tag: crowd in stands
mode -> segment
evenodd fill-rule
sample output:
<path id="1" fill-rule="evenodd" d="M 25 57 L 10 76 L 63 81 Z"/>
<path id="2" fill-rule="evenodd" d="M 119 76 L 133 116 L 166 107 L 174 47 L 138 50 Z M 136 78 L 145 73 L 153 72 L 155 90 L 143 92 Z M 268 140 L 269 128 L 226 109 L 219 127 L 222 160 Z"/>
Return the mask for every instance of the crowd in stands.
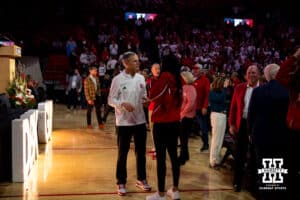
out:
<path id="1" fill-rule="evenodd" d="M 80 69 L 81 73 L 86 71 L 88 65 L 104 62 L 109 70 L 113 71 L 121 53 L 128 51 L 133 51 L 138 53 L 141 61 L 141 68 L 149 68 L 153 62 L 158 62 L 161 57 L 171 52 L 177 55 L 183 66 L 191 68 L 195 63 L 200 63 L 207 69 L 213 73 L 226 73 L 238 72 L 241 76 L 250 64 L 257 63 L 261 72 L 266 64 L 274 62 L 279 63 L 291 52 L 292 48 L 296 46 L 299 32 L 297 27 L 281 24 L 276 27 L 270 27 L 266 24 L 258 24 L 253 28 L 246 25 L 241 25 L 236 27 L 231 24 L 223 24 L 213 27 L 200 27 L 196 25 L 185 26 L 181 20 L 158 16 L 154 21 L 147 21 L 141 19 L 126 21 L 120 18 L 112 21 L 114 23 L 100 23 L 100 25 L 87 28 L 83 27 L 74 29 L 73 35 L 66 35 L 60 39 L 54 39 L 51 43 L 50 52 L 55 53 L 60 53 L 65 52 L 69 59 L 72 68 L 76 67 Z"/>
<path id="2" fill-rule="evenodd" d="M 181 19 L 162 16 L 158 16 L 154 21 L 146 21 L 142 18 L 128 21 L 122 18 L 116 18 L 109 23 L 105 22 L 93 23 L 93 26 L 77 26 L 73 30 L 72 34 L 66 35 L 60 39 L 53 39 L 50 47 L 48 47 L 50 53 L 64 53 L 69 59 L 71 69 L 78 68 L 82 77 L 87 76 L 89 65 L 95 65 L 101 68 L 101 75 L 103 78 L 106 73 L 111 78 L 120 71 L 120 67 L 119 56 L 126 51 L 138 52 L 141 70 L 146 68 L 150 70 L 150 66 L 155 62 L 160 62 L 161 57 L 172 52 L 180 59 L 183 70 L 191 71 L 193 66 L 197 63 L 202 65 L 208 72 L 208 77 L 221 74 L 228 77 L 234 74 L 239 80 L 243 80 L 247 67 L 251 64 L 256 64 L 261 72 L 266 65 L 270 63 L 281 63 L 296 45 L 299 33 L 299 29 L 295 26 L 283 24 L 276 26 L 268 26 L 268 24 L 257 24 L 252 28 L 244 24 L 236 27 L 231 24 L 222 23 L 218 26 L 208 26 L 186 25 Z"/>

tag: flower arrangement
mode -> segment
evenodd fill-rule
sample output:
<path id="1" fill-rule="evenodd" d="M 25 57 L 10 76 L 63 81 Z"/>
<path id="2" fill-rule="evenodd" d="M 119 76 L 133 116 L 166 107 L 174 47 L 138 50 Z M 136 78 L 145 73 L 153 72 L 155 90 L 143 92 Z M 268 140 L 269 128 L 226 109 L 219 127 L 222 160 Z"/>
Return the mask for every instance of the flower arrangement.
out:
<path id="1" fill-rule="evenodd" d="M 27 81 L 25 77 L 25 66 L 21 64 L 19 64 L 16 68 L 16 75 L 15 77 L 6 90 L 9 97 L 10 103 L 13 108 L 35 108 L 37 104 L 35 97 L 31 94 L 31 90 L 27 88 Z"/>

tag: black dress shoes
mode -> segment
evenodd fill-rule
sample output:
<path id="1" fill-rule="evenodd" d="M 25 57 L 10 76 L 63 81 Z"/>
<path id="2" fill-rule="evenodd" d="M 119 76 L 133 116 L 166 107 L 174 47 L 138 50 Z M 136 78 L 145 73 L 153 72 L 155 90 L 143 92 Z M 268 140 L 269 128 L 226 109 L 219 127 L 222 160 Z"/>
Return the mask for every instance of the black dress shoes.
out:
<path id="1" fill-rule="evenodd" d="M 201 149 L 200 148 L 200 152 L 205 152 L 209 150 L 209 149 L 208 145 L 203 145 Z"/>
<path id="2" fill-rule="evenodd" d="M 186 157 L 179 156 L 179 160 L 178 158 L 180 166 L 185 165 L 185 164 L 189 159 L 190 158 Z"/>
<path id="3" fill-rule="evenodd" d="M 234 184 L 233 186 L 233 190 L 236 192 L 240 192 L 241 190 L 241 186 L 237 184 Z"/>

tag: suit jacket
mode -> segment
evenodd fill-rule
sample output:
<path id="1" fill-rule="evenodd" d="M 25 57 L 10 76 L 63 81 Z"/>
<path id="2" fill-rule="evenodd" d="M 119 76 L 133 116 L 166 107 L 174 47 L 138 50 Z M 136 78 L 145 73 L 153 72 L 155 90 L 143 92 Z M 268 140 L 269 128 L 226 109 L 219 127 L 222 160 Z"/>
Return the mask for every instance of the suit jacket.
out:
<path id="1" fill-rule="evenodd" d="M 89 75 L 84 81 L 84 91 L 87 102 L 89 100 L 96 100 L 96 96 L 100 96 L 101 92 L 99 91 L 101 91 L 99 78 L 97 77 L 95 77 L 97 85 L 97 88 L 95 88 L 95 85 L 93 81 Z"/>
<path id="2" fill-rule="evenodd" d="M 231 102 L 229 114 L 229 126 L 231 126 L 233 125 L 239 130 L 242 118 L 244 106 L 244 97 L 246 93 L 247 86 L 247 82 L 236 85 Z"/>
<path id="3" fill-rule="evenodd" d="M 288 90 L 282 86 L 279 82 L 275 80 L 271 80 L 270 82 L 260 87 L 254 89 L 251 97 L 249 105 L 248 119 L 248 130 L 253 139 L 253 143 L 257 145 L 270 146 L 267 144 L 282 144 L 282 143 L 286 137 L 284 135 L 287 131 L 286 120 L 286 116 L 288 109 L 289 99 Z"/>
<path id="4" fill-rule="evenodd" d="M 244 98 L 246 93 L 247 87 L 247 83 L 239 83 L 234 89 L 234 90 L 230 106 L 229 117 L 228 119 L 229 125 L 230 126 L 234 125 L 239 131 L 240 127 L 243 115 L 243 110 L 245 105 Z"/>

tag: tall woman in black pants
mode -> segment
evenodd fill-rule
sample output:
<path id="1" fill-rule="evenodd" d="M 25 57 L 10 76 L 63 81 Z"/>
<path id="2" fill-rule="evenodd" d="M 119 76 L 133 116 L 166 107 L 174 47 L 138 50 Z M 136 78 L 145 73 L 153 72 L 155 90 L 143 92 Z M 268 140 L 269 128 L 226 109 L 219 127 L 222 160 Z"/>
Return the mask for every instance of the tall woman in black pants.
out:
<path id="1" fill-rule="evenodd" d="M 180 128 L 180 115 L 182 96 L 182 88 L 180 72 L 180 66 L 176 56 L 170 54 L 170 55 L 164 57 L 162 61 L 162 72 L 159 77 L 150 90 L 149 95 L 150 100 L 154 102 L 155 107 L 154 107 L 151 119 L 154 124 L 153 133 L 157 159 L 157 170 L 158 188 L 158 192 L 146 198 L 148 200 L 162 200 L 166 199 L 165 194 L 166 159 L 167 150 L 171 161 L 173 178 L 173 186 L 167 191 L 167 195 L 171 197 L 171 199 L 178 199 L 180 198 L 178 189 L 180 169 L 177 154 L 177 144 Z"/>

